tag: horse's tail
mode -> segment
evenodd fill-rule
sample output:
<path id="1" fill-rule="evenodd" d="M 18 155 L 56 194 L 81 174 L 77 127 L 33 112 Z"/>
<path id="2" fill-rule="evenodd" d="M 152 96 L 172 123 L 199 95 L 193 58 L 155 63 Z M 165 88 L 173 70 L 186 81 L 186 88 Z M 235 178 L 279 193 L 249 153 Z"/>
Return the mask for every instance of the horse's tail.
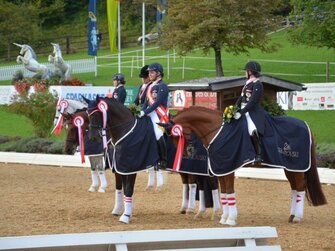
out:
<path id="1" fill-rule="evenodd" d="M 309 170 L 305 173 L 306 195 L 307 198 L 309 202 L 311 202 L 313 206 L 318 206 L 322 205 L 327 204 L 327 201 L 322 189 L 318 173 L 316 162 L 316 157 L 315 144 L 313 135 L 312 135 L 311 156 L 311 166 Z"/>

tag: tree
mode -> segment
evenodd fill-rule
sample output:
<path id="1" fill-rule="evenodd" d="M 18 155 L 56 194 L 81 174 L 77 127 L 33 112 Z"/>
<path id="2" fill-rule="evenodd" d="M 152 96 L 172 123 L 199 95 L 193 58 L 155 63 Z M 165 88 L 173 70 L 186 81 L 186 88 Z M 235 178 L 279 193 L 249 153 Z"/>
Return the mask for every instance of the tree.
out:
<path id="1" fill-rule="evenodd" d="M 265 0 L 191 0 L 187 1 L 181 0 L 177 0 L 173 2 L 169 2 L 169 6 L 167 18 L 162 28 L 163 36 L 162 34 L 161 45 L 163 49 L 169 49 L 176 48 L 182 56 L 197 48 L 201 48 L 206 54 L 213 48 L 215 55 L 216 76 L 224 76 L 222 65 L 221 56 L 222 49 L 227 52 L 236 54 L 245 53 L 252 48 L 258 48 L 263 51 L 267 52 L 275 50 L 275 46 L 269 44 L 269 39 L 266 35 L 269 31 L 273 31 L 275 22 L 273 11 L 280 4 L 280 0 L 269 1 Z"/>
<path id="2" fill-rule="evenodd" d="M 293 9 L 291 16 L 298 21 L 290 31 L 290 36 L 292 40 L 296 43 L 310 45 L 308 46 L 325 47 L 335 49 L 335 1 L 331 0 L 326 1 L 324 0 L 291 0 L 292 5 Z"/>

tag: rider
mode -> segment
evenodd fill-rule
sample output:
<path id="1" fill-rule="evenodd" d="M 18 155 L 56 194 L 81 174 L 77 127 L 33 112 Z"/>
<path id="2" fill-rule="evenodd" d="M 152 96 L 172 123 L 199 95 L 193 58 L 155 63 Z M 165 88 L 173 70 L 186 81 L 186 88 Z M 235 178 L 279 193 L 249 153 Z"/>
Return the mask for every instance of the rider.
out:
<path id="1" fill-rule="evenodd" d="M 118 73 L 113 76 L 113 84 L 115 87 L 114 91 L 113 92 L 112 97 L 117 100 L 123 104 L 125 103 L 126 98 L 127 94 L 125 89 L 124 86 L 126 82 L 123 74 L 119 73 Z"/>
<path id="2" fill-rule="evenodd" d="M 249 61 L 245 66 L 247 80 L 242 90 L 241 96 L 237 99 L 236 105 L 242 109 L 234 116 L 237 120 L 241 114 L 246 116 L 248 128 L 249 135 L 250 135 L 255 149 L 256 155 L 254 162 L 256 165 L 262 163 L 261 154 L 261 146 L 260 135 L 264 135 L 265 127 L 265 111 L 261 105 L 261 99 L 263 95 L 263 85 L 259 79 L 261 71 L 261 67 L 259 63 L 255 61 Z"/>
<path id="3" fill-rule="evenodd" d="M 141 68 L 141 70 L 139 76 L 140 77 L 142 82 L 141 86 L 140 86 L 134 102 L 136 105 L 140 105 L 142 107 L 145 101 L 146 97 L 146 93 L 148 88 L 152 82 L 151 81 L 149 77 L 148 69 L 149 65 L 146 65 Z"/>
<path id="4" fill-rule="evenodd" d="M 146 94 L 146 98 L 139 116 L 140 118 L 146 115 L 150 116 L 153 124 L 157 142 L 158 146 L 159 154 L 160 159 L 157 165 L 158 169 L 165 169 L 167 166 L 167 150 L 165 141 L 163 135 L 163 128 L 157 125 L 158 122 L 164 123 L 168 123 L 169 119 L 168 106 L 168 95 L 169 91 L 167 86 L 162 80 L 164 74 L 162 65 L 158 63 L 152 63 L 147 69 L 149 73 L 149 78 L 152 83 L 149 87 Z"/>

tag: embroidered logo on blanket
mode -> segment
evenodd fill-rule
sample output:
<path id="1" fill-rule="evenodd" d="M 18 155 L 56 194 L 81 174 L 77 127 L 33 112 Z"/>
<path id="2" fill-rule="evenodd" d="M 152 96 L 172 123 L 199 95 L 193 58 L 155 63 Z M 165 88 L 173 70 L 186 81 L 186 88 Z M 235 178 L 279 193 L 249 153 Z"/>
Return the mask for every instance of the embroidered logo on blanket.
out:
<path id="1" fill-rule="evenodd" d="M 295 158 L 299 158 L 299 152 L 297 151 L 292 151 L 291 146 L 286 142 L 285 142 L 283 147 L 278 147 L 278 153 L 282 154 L 282 155 Z"/>

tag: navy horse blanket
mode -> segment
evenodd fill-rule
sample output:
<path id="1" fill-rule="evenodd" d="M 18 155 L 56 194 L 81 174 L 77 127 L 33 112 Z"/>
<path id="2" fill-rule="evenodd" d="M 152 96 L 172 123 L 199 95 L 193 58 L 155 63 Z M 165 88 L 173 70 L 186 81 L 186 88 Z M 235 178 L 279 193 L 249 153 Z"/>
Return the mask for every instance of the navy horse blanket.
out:
<path id="1" fill-rule="evenodd" d="M 281 116 L 273 117 L 266 113 L 267 126 L 269 127 L 266 131 L 270 132 L 265 135 L 260 137 L 262 150 L 262 165 L 269 167 L 283 168 L 289 171 L 298 172 L 305 172 L 311 167 L 311 146 L 312 142 L 311 135 L 309 128 L 305 122 L 291 117 Z M 208 147 L 209 165 L 210 172 L 217 176 L 222 176 L 233 172 L 239 168 L 245 166 L 252 164 L 256 154 L 247 128 L 247 122 L 245 116 L 242 116 L 241 119 L 224 124 L 219 133 Z"/>
<path id="2" fill-rule="evenodd" d="M 190 142 L 185 142 L 185 147 L 184 154 L 182 159 L 181 166 L 178 172 L 191 174 L 196 175 L 202 175 L 209 176 L 208 169 L 208 164 L 207 151 L 198 137 L 192 133 Z M 173 165 L 175 157 L 176 152 L 176 148 L 171 138 L 172 137 L 165 137 L 167 145 L 168 159 L 168 166 L 167 171 L 173 171 Z"/>
<path id="3" fill-rule="evenodd" d="M 124 136 L 124 138 L 115 143 L 111 143 L 108 148 L 107 160 L 110 168 L 118 173 L 126 175 L 136 173 L 143 170 L 147 169 L 157 164 L 158 160 L 158 153 L 157 144 L 152 123 L 150 117 L 145 116 L 145 117 L 136 120 L 134 127 Z"/>

